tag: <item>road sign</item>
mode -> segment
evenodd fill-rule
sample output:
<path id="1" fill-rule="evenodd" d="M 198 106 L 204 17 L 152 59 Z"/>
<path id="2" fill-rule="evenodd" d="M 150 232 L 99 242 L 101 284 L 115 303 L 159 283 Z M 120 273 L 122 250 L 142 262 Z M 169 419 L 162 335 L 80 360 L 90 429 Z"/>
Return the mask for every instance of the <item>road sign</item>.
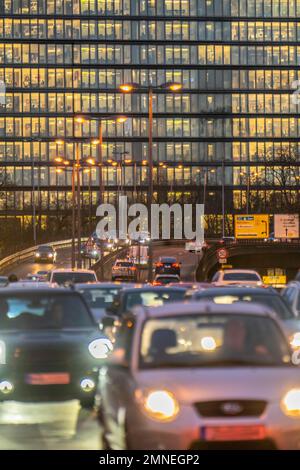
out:
<path id="1" fill-rule="evenodd" d="M 221 258 L 220 260 L 219 258 L 219 263 L 223 265 L 226 265 L 227 263 L 227 259 L 223 258 Z"/>
<path id="2" fill-rule="evenodd" d="M 225 248 L 219 248 L 217 251 L 217 257 L 219 261 L 224 260 L 223 262 L 227 262 L 227 259 L 229 254 L 227 249 Z"/>
<path id="3" fill-rule="evenodd" d="M 235 215 L 235 237 L 238 239 L 254 239 L 269 238 L 269 215 Z"/>
<path id="4" fill-rule="evenodd" d="M 287 281 L 287 279 L 286 275 L 272 275 L 268 276 L 263 276 L 263 278 L 262 279 L 264 284 L 269 285 L 285 285 Z"/>
<path id="5" fill-rule="evenodd" d="M 299 214 L 274 214 L 274 238 L 299 238 Z"/>

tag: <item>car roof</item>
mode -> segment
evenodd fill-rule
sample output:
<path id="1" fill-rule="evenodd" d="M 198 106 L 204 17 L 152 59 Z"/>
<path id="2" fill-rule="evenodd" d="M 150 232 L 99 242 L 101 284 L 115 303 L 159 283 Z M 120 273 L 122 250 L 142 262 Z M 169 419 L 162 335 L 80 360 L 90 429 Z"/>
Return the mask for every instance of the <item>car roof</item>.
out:
<path id="1" fill-rule="evenodd" d="M 236 295 L 243 294 L 270 295 L 279 295 L 272 287 L 264 288 L 253 286 L 238 286 L 234 287 L 228 286 L 223 286 L 221 287 L 213 287 L 208 289 L 200 290 L 195 290 L 195 296 L 199 295 L 204 297 L 206 296 L 217 295 L 236 294 Z"/>
<path id="2" fill-rule="evenodd" d="M 82 269 L 62 268 L 58 268 L 50 271 L 52 273 L 88 273 L 95 274 L 95 271 L 86 269 Z"/>
<path id="3" fill-rule="evenodd" d="M 179 279 L 179 275 L 171 274 L 158 274 L 154 277 L 157 279 L 158 278 L 174 278 Z"/>
<path id="4" fill-rule="evenodd" d="M 253 270 L 243 269 L 225 269 L 223 270 L 219 270 L 219 272 L 222 272 L 227 274 L 228 273 L 251 273 L 251 274 L 253 273 L 258 274 L 257 271 Z"/>
<path id="5" fill-rule="evenodd" d="M 35 282 L 29 283 L 16 282 L 9 285 L 1 290 L 0 293 L 3 294 L 9 293 L 10 294 L 17 292 L 15 291 L 20 291 L 28 293 L 36 293 L 37 291 L 42 294 L 55 293 L 60 293 L 58 294 L 67 293 L 71 291 L 63 287 L 57 286 L 56 284 L 44 283 Z M 77 292 L 76 295 L 80 295 Z"/>
<path id="6" fill-rule="evenodd" d="M 210 301 L 204 302 L 193 302 L 189 303 L 181 302 L 174 302 L 158 307 L 147 307 L 139 306 L 132 309 L 133 313 L 138 314 L 142 312 L 144 313 L 145 317 L 150 318 L 169 317 L 180 316 L 197 314 L 201 315 L 214 314 L 222 314 L 226 315 L 237 314 L 263 316 L 269 316 L 278 321 L 275 312 L 266 306 L 254 303 L 237 302 L 229 305 L 225 304 L 216 304 Z"/>
<path id="7" fill-rule="evenodd" d="M 135 292 L 136 291 L 140 292 L 143 291 L 143 292 L 148 291 L 154 291 L 152 290 L 159 291 L 172 291 L 185 292 L 186 290 L 186 288 L 178 286 L 179 287 L 171 286 L 162 286 L 144 285 L 137 285 L 136 287 L 132 287 L 128 288 L 126 286 L 123 290 Z"/>
<path id="8" fill-rule="evenodd" d="M 74 287 L 76 290 L 83 289 L 90 290 L 88 289 L 107 288 L 118 288 L 122 289 L 123 285 L 123 283 L 119 282 L 93 282 L 95 283 L 89 282 L 91 283 L 78 283 L 74 285 Z"/>
<path id="9" fill-rule="evenodd" d="M 160 258 L 160 260 L 167 259 L 173 260 L 177 258 L 174 256 L 170 256 L 166 255 L 164 256 L 160 256 L 159 260 Z"/>

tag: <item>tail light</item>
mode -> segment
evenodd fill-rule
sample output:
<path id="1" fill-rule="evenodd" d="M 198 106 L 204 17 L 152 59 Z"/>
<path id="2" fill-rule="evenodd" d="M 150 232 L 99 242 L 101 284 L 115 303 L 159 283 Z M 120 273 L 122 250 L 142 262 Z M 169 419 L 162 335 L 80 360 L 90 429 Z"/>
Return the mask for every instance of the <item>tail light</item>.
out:
<path id="1" fill-rule="evenodd" d="M 172 267 L 175 268 L 179 268 L 180 267 L 179 263 L 172 263 Z"/>
<path id="2" fill-rule="evenodd" d="M 159 262 L 157 264 L 156 262 L 156 267 L 163 267 L 163 263 Z"/>
<path id="3" fill-rule="evenodd" d="M 133 266 L 134 267 L 130 267 L 130 270 L 135 271 L 137 268 Z"/>
<path id="4" fill-rule="evenodd" d="M 155 286 L 159 286 L 162 284 L 158 281 L 153 281 L 152 285 Z"/>

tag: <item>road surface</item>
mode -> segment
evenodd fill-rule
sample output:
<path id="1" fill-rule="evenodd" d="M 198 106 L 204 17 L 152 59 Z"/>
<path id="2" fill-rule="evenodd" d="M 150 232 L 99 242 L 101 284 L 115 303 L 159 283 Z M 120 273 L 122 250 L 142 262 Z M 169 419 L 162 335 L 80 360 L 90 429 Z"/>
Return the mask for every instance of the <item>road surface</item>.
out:
<path id="1" fill-rule="evenodd" d="M 69 402 L 55 403 L 31 403 L 7 402 L 0 404 L 0 450 L 9 449 L 32 449 L 37 450 L 60 449 L 70 450 L 74 449 L 83 450 L 94 450 L 101 449 L 101 431 L 95 419 L 93 412 L 81 409 L 78 401 L 74 400 Z M 183 246 L 163 246 L 154 248 L 154 261 L 160 256 L 176 256 L 182 264 L 181 269 L 182 279 L 187 281 L 194 280 L 194 275 L 197 262 L 197 255 L 185 252 Z M 28 274 L 44 269 L 52 269 L 52 265 L 46 264 L 36 264 L 29 260 L 5 272 L 9 274 L 13 272 L 20 277 L 24 277 Z M 71 259 L 70 249 L 60 249 L 58 253 L 56 267 L 70 267 Z"/>

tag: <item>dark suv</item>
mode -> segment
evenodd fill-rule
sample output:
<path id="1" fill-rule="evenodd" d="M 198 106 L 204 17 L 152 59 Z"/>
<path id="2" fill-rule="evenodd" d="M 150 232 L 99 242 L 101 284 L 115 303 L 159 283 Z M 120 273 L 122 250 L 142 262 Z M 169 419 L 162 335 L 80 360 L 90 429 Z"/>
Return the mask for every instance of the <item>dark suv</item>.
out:
<path id="1" fill-rule="evenodd" d="M 155 274 L 172 274 L 180 276 L 180 264 L 175 257 L 160 257 L 155 265 Z"/>

